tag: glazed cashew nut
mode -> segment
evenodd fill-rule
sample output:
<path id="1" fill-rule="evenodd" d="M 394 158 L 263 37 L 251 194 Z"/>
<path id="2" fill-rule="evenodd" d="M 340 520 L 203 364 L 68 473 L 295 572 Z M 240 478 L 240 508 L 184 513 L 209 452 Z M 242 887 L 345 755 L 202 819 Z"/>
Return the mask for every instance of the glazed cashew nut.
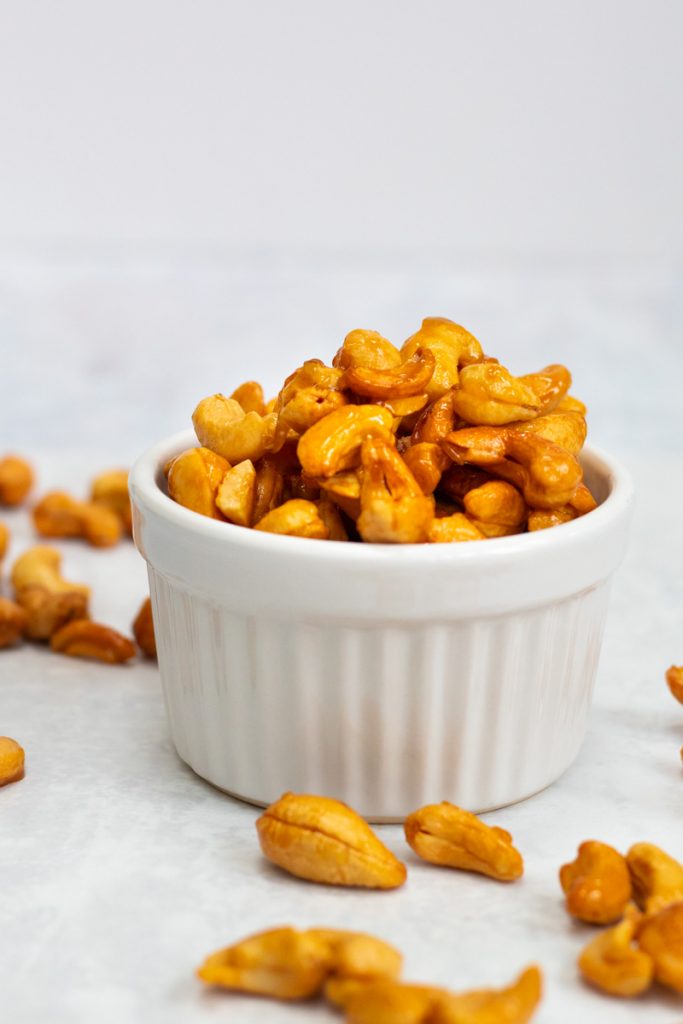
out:
<path id="1" fill-rule="evenodd" d="M 34 480 L 33 472 L 28 462 L 20 457 L 9 455 L 0 459 L 0 505 L 15 506 L 22 503 L 32 488 Z"/>
<path id="2" fill-rule="evenodd" d="M 429 528 L 428 541 L 432 543 L 457 543 L 481 540 L 485 539 L 485 535 L 469 517 L 459 511 L 449 515 L 434 518 Z"/>
<path id="3" fill-rule="evenodd" d="M 35 546 L 22 554 L 15 562 L 11 574 L 16 600 L 26 613 L 25 635 L 32 639 L 48 639 L 58 629 L 71 620 L 87 618 L 90 587 L 69 582 L 60 575 L 61 555 L 59 551 L 47 546 Z"/>
<path id="4" fill-rule="evenodd" d="M 221 483 L 230 466 L 226 459 L 205 447 L 199 447 L 186 450 L 173 459 L 168 469 L 167 480 L 169 496 L 178 503 L 189 509 L 218 520 L 223 518 L 216 505 L 216 494 Z"/>
<path id="5" fill-rule="evenodd" d="M 641 952 L 651 958 L 654 964 L 654 974 L 657 981 L 683 995 L 683 901 L 666 906 L 654 916 L 646 918 L 638 933 L 638 942 Z"/>
<path id="6" fill-rule="evenodd" d="M 389 410 L 381 406 L 369 404 L 365 405 L 347 405 L 330 413 L 307 430 L 298 442 L 297 453 L 302 469 L 308 476 L 329 478 L 342 471 L 354 468 L 359 464 L 361 445 L 366 438 L 382 438 L 388 441 L 392 436 L 393 417 Z"/>
<path id="7" fill-rule="evenodd" d="M 252 521 L 256 488 L 256 470 L 251 460 L 246 460 L 227 470 L 216 492 L 215 502 L 218 509 L 228 521 L 241 526 L 250 526 Z"/>
<path id="8" fill-rule="evenodd" d="M 382 438 L 364 440 L 361 452 L 363 475 L 360 494 L 361 511 L 356 525 L 363 541 L 379 543 L 420 543 L 426 541 L 434 514 L 434 500 L 425 494 L 394 446 Z"/>
<path id="9" fill-rule="evenodd" d="M 347 333 L 342 346 L 337 352 L 333 360 L 333 366 L 344 370 L 354 367 L 362 367 L 374 370 L 385 370 L 399 366 L 403 360 L 401 353 L 393 344 L 376 331 L 357 329 Z"/>
<path id="10" fill-rule="evenodd" d="M 410 446 L 403 454 L 403 460 L 425 495 L 431 495 L 439 485 L 443 473 L 450 466 L 450 460 L 439 444 L 427 442 L 419 442 Z"/>
<path id="11" fill-rule="evenodd" d="M 132 530 L 132 517 L 130 500 L 128 488 L 128 470 L 109 470 L 97 476 L 91 485 L 91 502 L 97 505 L 101 505 L 108 509 L 119 517 L 126 532 L 130 534 Z"/>
<path id="12" fill-rule="evenodd" d="M 21 606 L 6 598 L 0 596 L 0 649 L 4 649 L 12 646 L 18 642 L 27 624 L 27 613 Z"/>
<path id="13" fill-rule="evenodd" d="M 519 379 L 533 390 L 539 400 L 542 414 L 549 413 L 563 401 L 572 383 L 572 378 L 568 369 L 560 364 L 550 364 L 537 373 L 525 375 Z"/>
<path id="14" fill-rule="evenodd" d="M 573 917 L 590 923 L 608 924 L 618 919 L 623 915 L 632 895 L 631 880 L 626 859 L 614 848 L 602 842 L 590 840 L 579 845 L 577 859 L 562 866 L 559 873 L 560 883 L 566 898 L 566 908 Z"/>
<path id="15" fill-rule="evenodd" d="M 322 518 L 317 505 L 313 502 L 302 499 L 292 499 L 273 509 L 254 525 L 254 529 L 259 531 L 292 536 L 305 537 L 311 539 L 329 539 L 329 530 Z"/>
<path id="16" fill-rule="evenodd" d="M 472 427 L 450 433 L 440 443 L 455 464 L 471 463 L 487 468 L 500 477 L 515 485 L 532 508 L 555 508 L 565 505 L 572 500 L 582 479 L 582 469 L 576 457 L 566 450 L 539 436 L 510 430 L 485 427 Z"/>
<path id="17" fill-rule="evenodd" d="M 211 450 L 233 464 L 249 459 L 254 462 L 263 456 L 272 443 L 277 416 L 273 413 L 262 416 L 257 412 L 246 413 L 238 401 L 228 398 L 220 393 L 201 400 L 193 413 L 192 422 L 200 445 Z"/>
<path id="18" fill-rule="evenodd" d="M 33 519 L 37 532 L 46 537 L 55 538 L 83 538 L 94 546 L 101 547 L 111 546 L 119 541 L 123 528 L 123 521 L 119 514 L 103 503 L 87 502 L 80 501 L 63 492 L 51 492 L 43 497 L 33 510 Z"/>
<path id="19" fill-rule="evenodd" d="M 475 337 L 459 325 L 446 318 L 424 318 L 421 328 L 404 343 L 401 350 L 402 358 L 408 358 L 415 354 L 418 348 L 428 348 L 435 357 L 435 369 L 427 387 L 428 398 L 432 402 L 439 399 L 451 388 L 458 384 L 460 368 L 468 364 L 480 362 L 484 357 L 482 347 Z M 432 440 L 432 438 L 421 438 L 421 440 Z"/>
<path id="20" fill-rule="evenodd" d="M 23 749 L 19 743 L 10 737 L 0 736 L 0 787 L 19 781 L 24 778 L 25 753 Z"/>
<path id="21" fill-rule="evenodd" d="M 642 842 L 632 846 L 626 855 L 626 859 L 632 882 L 634 898 L 639 908 L 649 914 L 654 913 L 675 902 L 683 901 L 683 865 L 660 848 L 653 844 Z"/>
<path id="22" fill-rule="evenodd" d="M 576 412 L 559 412 L 555 411 L 538 417 L 517 427 L 510 427 L 509 431 L 522 435 L 534 434 L 544 438 L 567 450 L 576 455 L 581 451 L 587 435 L 587 428 L 585 418 Z"/>
<path id="23" fill-rule="evenodd" d="M 465 511 L 476 527 L 487 537 L 500 537 L 520 532 L 527 518 L 527 506 L 519 491 L 511 484 L 501 480 L 493 480 L 471 489 L 462 498 Z"/>
<path id="24" fill-rule="evenodd" d="M 343 370 L 326 366 L 321 360 L 313 359 L 307 361 L 298 369 L 288 377 L 278 397 L 276 405 L 277 422 L 273 449 L 278 450 L 289 436 L 299 437 L 310 427 L 332 411 L 347 404 L 347 399 L 342 389 Z"/>
<path id="25" fill-rule="evenodd" d="M 439 804 L 428 805 L 409 815 L 403 823 L 407 842 L 421 858 L 438 865 L 481 873 L 500 881 L 514 881 L 523 874 L 523 858 L 512 842 L 512 837 L 506 830 L 493 826 L 488 826 L 475 815 L 445 801 Z"/>
<path id="26" fill-rule="evenodd" d="M 435 369 L 435 358 L 428 348 L 418 348 L 413 355 L 397 366 L 386 369 L 374 369 L 361 366 L 351 366 L 343 373 L 342 386 L 374 401 L 388 401 L 407 398 L 424 394 Z"/>
<path id="27" fill-rule="evenodd" d="M 480 363 L 465 367 L 460 371 L 459 387 L 454 390 L 452 400 L 455 413 L 465 422 L 475 425 L 498 426 L 535 418 L 541 410 L 541 402 L 533 389 L 520 378 L 516 378 L 504 367 L 498 364 Z"/>
<path id="28" fill-rule="evenodd" d="M 634 943 L 639 917 L 637 913 L 627 915 L 619 924 L 598 934 L 582 951 L 578 960 L 579 970 L 587 982 L 611 995 L 629 998 L 637 996 L 649 989 L 653 982 L 654 964 L 651 957 L 637 948 Z"/>
<path id="29" fill-rule="evenodd" d="M 262 416 L 266 416 L 267 410 L 263 389 L 260 383 L 253 381 L 247 381 L 235 389 L 230 398 L 239 403 L 245 413 L 254 412 Z"/>

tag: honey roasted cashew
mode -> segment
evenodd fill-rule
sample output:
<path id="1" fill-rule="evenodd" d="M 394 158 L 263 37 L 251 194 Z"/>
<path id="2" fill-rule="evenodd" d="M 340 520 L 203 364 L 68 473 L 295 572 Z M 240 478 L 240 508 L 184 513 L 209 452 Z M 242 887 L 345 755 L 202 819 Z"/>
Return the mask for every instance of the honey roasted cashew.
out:
<path id="1" fill-rule="evenodd" d="M 33 509 L 33 519 L 37 532 L 46 537 L 53 538 L 82 538 L 97 547 L 110 547 L 120 540 L 123 529 L 123 519 L 105 503 L 82 502 L 63 492 L 54 491 L 44 496 Z"/>
<path id="2" fill-rule="evenodd" d="M 360 493 L 360 503 L 361 511 L 357 521 L 357 528 L 364 541 L 378 543 L 420 543 L 426 541 L 434 514 L 434 500 L 426 495 L 393 445 L 381 438 L 364 440 L 361 453 L 363 476 Z"/>
<path id="3" fill-rule="evenodd" d="M 24 778 L 25 753 L 20 744 L 10 737 L 0 736 L 0 787 L 19 781 Z"/>
<path id="4" fill-rule="evenodd" d="M 527 522 L 527 528 L 531 532 L 556 526 L 572 521 L 591 511 L 597 507 L 597 502 L 585 484 L 580 483 L 574 496 L 567 505 L 554 509 L 538 509 L 530 510 Z"/>
<path id="5" fill-rule="evenodd" d="M 559 508 L 572 500 L 582 479 L 582 469 L 575 455 L 542 437 L 517 431 L 482 426 L 466 428 L 449 434 L 440 443 L 455 464 L 471 463 L 485 468 L 516 486 L 522 493 L 527 504 L 534 508 Z"/>
<path id="6" fill-rule="evenodd" d="M 339 801 L 315 795 L 287 793 L 263 812 L 256 824 L 260 845 L 265 856 L 284 870 L 297 877 L 325 884 L 382 889 L 393 889 L 402 885 L 406 878 L 406 867 L 387 849 L 370 827 L 356 812 Z"/>
<path id="7" fill-rule="evenodd" d="M 573 380 L 568 369 L 563 364 L 550 364 L 537 373 L 525 375 L 519 379 L 531 388 L 537 396 L 541 407 L 541 415 L 553 411 L 566 396 Z"/>
<path id="8" fill-rule="evenodd" d="M 216 493 L 226 473 L 231 467 L 227 460 L 206 447 L 199 447 L 186 450 L 173 459 L 169 467 L 167 477 L 168 491 L 171 498 L 185 507 L 206 516 L 217 519 L 223 518 L 216 505 Z"/>
<path id="9" fill-rule="evenodd" d="M 343 471 L 327 478 L 318 478 L 318 482 L 323 492 L 332 501 L 347 515 L 356 522 L 361 511 L 360 499 L 362 470 L 360 469 Z"/>
<path id="10" fill-rule="evenodd" d="M 466 367 L 460 372 L 459 387 L 454 390 L 452 400 L 455 413 L 467 423 L 474 425 L 499 426 L 534 418 L 541 412 L 542 404 L 535 390 L 521 378 L 515 378 L 503 365 L 490 363 L 480 363 Z"/>
<path id="11" fill-rule="evenodd" d="M 261 384 L 255 381 L 247 381 L 235 389 L 229 398 L 238 402 L 245 413 L 254 412 L 264 417 L 268 412 Z"/>
<path id="12" fill-rule="evenodd" d="M 475 337 L 461 326 L 445 318 L 432 317 L 423 319 L 421 328 L 403 343 L 401 354 L 404 359 L 414 355 L 418 348 L 428 348 L 435 357 L 435 369 L 427 387 L 428 398 L 432 402 L 439 399 L 450 389 L 458 384 L 460 368 L 471 363 L 480 362 L 484 357 L 481 346 Z M 425 437 L 421 440 L 433 440 Z"/>
<path id="13" fill-rule="evenodd" d="M 368 404 L 364 405 L 347 405 L 330 413 L 307 430 L 298 442 L 297 453 L 302 469 L 308 476 L 329 478 L 342 471 L 359 466 L 361 445 L 367 438 L 382 438 L 388 441 L 392 437 L 393 417 L 389 410 L 379 405 Z"/>
<path id="14" fill-rule="evenodd" d="M 578 919 L 592 924 L 609 924 L 622 917 L 632 896 L 631 878 L 626 860 L 617 850 L 605 843 L 590 840 L 580 844 L 576 860 L 562 866 L 559 873 L 560 882 L 566 897 L 566 906 L 569 914 Z"/>
<path id="15" fill-rule="evenodd" d="M 96 477 L 91 486 L 91 502 L 97 505 L 102 505 L 118 516 L 122 523 L 125 532 L 130 535 L 132 531 L 132 513 L 128 488 L 128 471 L 123 469 L 116 469 L 103 472 Z"/>
<path id="16" fill-rule="evenodd" d="M 69 656 L 101 661 L 110 664 L 118 664 L 128 661 L 136 655 L 135 647 L 131 640 L 110 627 L 85 619 L 80 619 L 68 622 L 51 635 L 50 642 L 51 651 Z"/>
<path id="17" fill-rule="evenodd" d="M 409 446 L 403 454 L 403 461 L 412 474 L 424 494 L 432 495 L 440 483 L 443 472 L 451 465 L 449 458 L 438 443 L 420 442 Z"/>
<path id="18" fill-rule="evenodd" d="M 419 418 L 412 432 L 411 439 L 413 443 L 437 443 L 449 433 L 455 429 L 457 417 L 453 405 L 453 390 L 449 389 L 426 408 Z"/>
<path id="19" fill-rule="evenodd" d="M 319 358 L 307 361 L 289 376 L 278 396 L 276 407 L 277 419 L 273 448 L 278 451 L 289 437 L 298 438 L 310 427 L 329 413 L 346 404 L 348 400 L 342 389 L 343 370 L 326 366 Z"/>
<path id="20" fill-rule="evenodd" d="M 526 1024 L 533 1016 L 542 997 L 543 978 L 540 969 L 533 965 L 524 970 L 512 984 L 500 990 L 485 989 L 450 995 L 438 1001 L 432 1024 Z"/>
<path id="21" fill-rule="evenodd" d="M 403 360 L 401 353 L 393 344 L 376 331 L 357 329 L 347 334 L 341 347 L 337 352 L 333 360 L 333 366 L 342 370 L 357 367 L 361 367 L 374 370 L 386 370 L 399 366 Z"/>
<path id="22" fill-rule="evenodd" d="M 435 368 L 435 358 L 429 348 L 417 348 L 414 354 L 395 367 L 384 369 L 376 369 L 360 366 L 351 366 L 343 373 L 342 386 L 373 401 L 388 401 L 406 398 L 425 394 Z"/>
<path id="23" fill-rule="evenodd" d="M 334 502 L 330 500 L 323 499 L 316 502 L 319 514 L 328 531 L 328 540 L 348 542 L 349 537 L 338 507 Z"/>
<path id="24" fill-rule="evenodd" d="M 62 577 L 60 570 L 62 557 L 60 552 L 54 548 L 42 545 L 29 548 L 15 562 L 10 575 L 16 601 L 26 613 L 24 632 L 29 639 L 47 640 L 58 629 L 71 620 L 87 618 L 90 588 L 84 585 L 69 582 Z"/>
<path id="25" fill-rule="evenodd" d="M 493 480 L 470 489 L 465 493 L 462 499 L 465 511 L 475 526 L 487 537 L 498 537 L 518 533 L 522 530 L 527 518 L 527 506 L 519 491 L 511 484 L 501 480 Z"/>
<path id="26" fill-rule="evenodd" d="M 257 522 L 263 519 L 265 515 L 280 504 L 284 488 L 284 476 L 278 460 L 270 456 L 265 456 L 259 462 L 256 468 L 254 491 L 254 502 L 252 512 L 252 522 Z"/>
<path id="27" fill-rule="evenodd" d="M 640 995 L 651 987 L 654 975 L 654 963 L 651 957 L 637 948 L 635 938 L 639 922 L 639 914 L 630 912 L 619 924 L 598 934 L 582 951 L 578 960 L 579 970 L 586 981 L 610 995 L 629 998 Z"/>
<path id="28" fill-rule="evenodd" d="M 683 900 L 683 865 L 659 847 L 651 843 L 641 842 L 632 846 L 626 855 L 626 859 L 632 882 L 634 899 L 640 909 L 649 914 L 654 913 L 671 904 Z"/>
<path id="29" fill-rule="evenodd" d="M 460 512 L 456 512 L 445 516 L 436 516 L 429 527 L 428 539 L 429 543 L 457 543 L 481 540 L 485 540 L 485 535 L 468 516 Z"/>
<path id="30" fill-rule="evenodd" d="M 248 459 L 254 462 L 263 456 L 272 444 L 277 418 L 275 412 L 263 416 L 254 411 L 246 413 L 238 401 L 228 398 L 221 394 L 215 394 L 200 401 L 193 414 L 192 420 L 196 435 L 201 445 L 227 460 L 232 465 Z"/>
<path id="31" fill-rule="evenodd" d="M 418 855 L 433 864 L 480 873 L 501 881 L 514 881 L 523 874 L 523 859 L 512 843 L 512 837 L 506 830 L 493 826 L 488 826 L 475 815 L 445 801 L 439 804 L 425 806 L 407 817 L 404 823 L 404 828 L 407 842 Z"/>
<path id="32" fill-rule="evenodd" d="M 683 995 L 683 901 L 666 906 L 653 916 L 647 916 L 639 930 L 637 935 L 640 952 L 652 958 L 654 965 L 654 973 L 656 980 L 678 993 Z"/>
<path id="33" fill-rule="evenodd" d="M 256 470 L 251 460 L 246 460 L 227 470 L 216 492 L 215 501 L 217 508 L 228 521 L 238 525 L 247 527 L 252 525 L 256 487 Z"/>
<path id="34" fill-rule="evenodd" d="M 507 429 L 521 435 L 534 434 L 554 443 L 575 455 L 580 452 L 586 439 L 587 431 L 585 418 L 577 412 L 555 412 L 550 413 L 539 416 L 535 419 L 518 426 L 514 426 Z"/>
<path id="35" fill-rule="evenodd" d="M 321 516 L 317 505 L 313 502 L 301 499 L 292 499 L 268 512 L 261 520 L 254 525 L 255 530 L 271 533 L 315 539 L 329 539 L 329 529 Z"/>
<path id="36" fill-rule="evenodd" d="M 34 480 L 33 472 L 29 463 L 20 457 L 12 455 L 8 455 L 0 458 L 0 506 L 16 506 L 22 503 L 32 488 Z"/>

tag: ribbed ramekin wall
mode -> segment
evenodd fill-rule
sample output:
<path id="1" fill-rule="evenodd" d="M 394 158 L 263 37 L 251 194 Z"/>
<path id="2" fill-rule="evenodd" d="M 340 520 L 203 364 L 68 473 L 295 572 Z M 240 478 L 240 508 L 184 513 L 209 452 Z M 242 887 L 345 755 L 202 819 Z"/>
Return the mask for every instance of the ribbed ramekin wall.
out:
<path id="1" fill-rule="evenodd" d="M 181 589 L 149 567 L 161 675 L 173 739 L 181 757 L 201 775 L 218 786 L 251 801 L 268 804 L 286 790 L 313 792 L 338 797 L 370 818 L 399 818 L 422 804 L 447 799 L 472 810 L 487 810 L 522 798 L 553 782 L 573 760 L 583 739 L 598 659 L 608 595 L 608 584 L 540 609 L 487 619 L 364 627 L 362 622 L 333 624 L 256 618 L 227 611 Z"/>

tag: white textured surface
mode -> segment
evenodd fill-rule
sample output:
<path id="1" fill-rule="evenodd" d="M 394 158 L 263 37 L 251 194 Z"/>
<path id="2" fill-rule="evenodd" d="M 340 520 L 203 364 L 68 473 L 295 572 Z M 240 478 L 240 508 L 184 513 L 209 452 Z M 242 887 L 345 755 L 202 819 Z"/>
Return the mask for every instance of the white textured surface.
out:
<path id="1" fill-rule="evenodd" d="M 683 1006 L 661 994 L 627 1006 L 587 991 L 577 979 L 573 958 L 590 931 L 567 920 L 559 895 L 556 870 L 584 837 L 602 838 L 622 848 L 644 837 L 683 855 L 683 785 L 677 751 L 683 740 L 683 713 L 663 686 L 663 669 L 683 657 L 680 520 L 683 496 L 679 390 L 683 320 L 675 275 L 598 270 L 591 274 L 437 274 L 394 268 L 375 274 L 341 265 L 303 277 L 298 271 L 166 270 L 16 268 L 0 274 L 3 443 L 39 454 L 40 484 L 82 490 L 93 469 L 126 460 L 151 441 L 183 426 L 192 400 L 270 357 L 270 385 L 288 365 L 287 345 L 299 355 L 315 353 L 346 326 L 361 323 L 407 333 L 422 312 L 448 311 L 477 327 L 489 346 L 522 371 L 548 358 L 564 358 L 577 370 L 577 391 L 591 402 L 594 441 L 624 456 L 637 478 L 639 500 L 631 552 L 615 580 L 588 738 L 576 763 L 556 785 L 527 802 L 486 817 L 510 829 L 526 858 L 525 879 L 511 887 L 417 863 L 393 826 L 380 833 L 410 866 L 405 890 L 383 894 L 330 890 L 290 880 L 260 860 L 251 810 L 204 784 L 177 760 L 169 740 L 155 667 L 144 663 L 118 669 L 70 661 L 31 647 L 0 654 L 0 732 L 15 736 L 28 750 L 26 780 L 0 791 L 0 1016 L 18 1024 L 192 1024 L 228 1020 L 249 1024 L 339 1019 L 320 1007 L 294 1008 L 202 992 L 191 971 L 204 954 L 255 929 L 281 922 L 341 925 L 373 930 L 404 948 L 409 977 L 461 987 L 506 981 L 526 962 L 539 961 L 547 973 L 547 994 L 538 1024 L 681 1024 Z M 93 584 L 95 616 L 126 629 L 146 589 L 145 566 L 130 544 L 100 552 L 65 544 L 70 573 Z M 15 532 L 15 552 L 31 539 L 23 514 L 1 514 Z"/>

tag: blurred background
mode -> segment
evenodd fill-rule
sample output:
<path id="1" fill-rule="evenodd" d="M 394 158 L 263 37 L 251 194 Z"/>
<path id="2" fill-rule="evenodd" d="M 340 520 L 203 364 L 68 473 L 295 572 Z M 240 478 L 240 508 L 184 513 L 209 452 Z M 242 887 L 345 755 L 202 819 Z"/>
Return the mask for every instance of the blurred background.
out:
<path id="1" fill-rule="evenodd" d="M 477 5 L 456 0 L 346 0 L 239 3 L 230 0 L 6 1 L 0 3 L 0 346 L 2 350 L 0 424 L 3 449 L 45 452 L 92 449 L 129 461 L 152 441 L 186 426 L 198 398 L 256 376 L 273 394 L 286 374 L 306 356 L 330 358 L 350 328 L 373 327 L 400 344 L 426 315 L 444 315 L 463 323 L 516 374 L 561 360 L 575 372 L 575 392 L 589 404 L 592 439 L 624 455 L 681 449 L 677 430 L 661 431 L 661 417 L 680 421 L 678 379 L 683 367 L 683 304 L 679 275 L 683 257 L 682 6 L 677 0 L 485 0 Z"/>

